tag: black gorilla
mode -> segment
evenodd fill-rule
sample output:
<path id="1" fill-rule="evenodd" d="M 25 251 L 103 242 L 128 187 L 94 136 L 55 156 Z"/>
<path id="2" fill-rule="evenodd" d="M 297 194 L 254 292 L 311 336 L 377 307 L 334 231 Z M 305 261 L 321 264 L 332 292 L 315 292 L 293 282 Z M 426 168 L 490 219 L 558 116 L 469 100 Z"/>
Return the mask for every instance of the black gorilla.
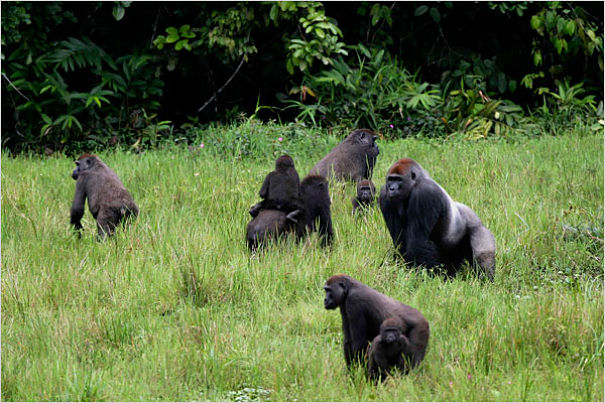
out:
<path id="1" fill-rule="evenodd" d="M 373 340 L 380 332 L 380 326 L 388 318 L 392 317 L 400 319 L 405 329 L 404 334 L 409 342 L 408 354 L 411 367 L 418 365 L 424 358 L 429 338 L 429 324 L 421 313 L 415 309 L 391 298 L 346 275 L 334 275 L 327 280 L 324 289 L 326 293 L 324 303 L 326 309 L 333 309 L 340 308 L 344 338 L 344 352 L 346 363 L 348 367 L 355 361 L 361 361 L 365 356 L 369 341 Z"/>
<path id="2" fill-rule="evenodd" d="M 119 223 L 138 216 L 139 210 L 131 195 L 124 186 L 114 171 L 107 166 L 98 156 L 89 154 L 82 154 L 76 162 L 76 167 L 71 174 L 76 183 L 75 193 L 70 214 L 70 221 L 76 231 L 82 229 L 81 221 L 84 211 L 85 200 L 88 199 L 89 210 L 97 222 L 98 234 L 100 238 L 113 235 L 114 230 Z"/>
<path id="3" fill-rule="evenodd" d="M 247 244 L 250 250 L 254 252 L 263 244 L 270 239 L 274 240 L 293 232 L 300 238 L 304 235 L 304 221 L 300 220 L 300 216 L 292 216 L 292 213 L 287 214 L 282 211 L 270 209 L 265 209 L 260 211 L 254 219 L 247 225 L 246 234 Z"/>
<path id="4" fill-rule="evenodd" d="M 266 239 L 276 239 L 281 235 L 285 236 L 290 233 L 295 233 L 300 240 L 308 232 L 318 231 L 321 238 L 322 247 L 332 242 L 333 234 L 330 206 L 330 199 L 327 180 L 322 176 L 310 175 L 303 179 L 301 186 L 301 208 L 287 214 L 283 211 L 271 209 L 263 209 L 258 214 L 247 226 L 246 239 L 249 248 L 254 252 Z M 316 226 L 319 221 L 319 227 Z"/>
<path id="5" fill-rule="evenodd" d="M 392 317 L 384 320 L 380 327 L 380 334 L 374 338 L 370 347 L 368 354 L 368 370 L 371 378 L 384 381 L 392 368 L 399 368 L 403 373 L 407 373 L 410 359 L 411 359 L 411 352 L 408 338 L 405 335 L 406 326 L 399 318 Z"/>
<path id="6" fill-rule="evenodd" d="M 374 183 L 370 180 L 363 180 L 357 183 L 357 192 L 356 197 L 352 198 L 353 213 L 356 213 L 361 208 L 362 210 L 369 207 L 373 205 L 376 191 Z"/>
<path id="7" fill-rule="evenodd" d="M 258 195 L 264 200 L 251 207 L 249 212 L 255 218 L 262 209 L 270 209 L 283 211 L 287 213 L 294 213 L 287 218 L 295 220 L 297 210 L 302 210 L 302 204 L 300 196 L 300 180 L 291 157 L 287 155 L 283 155 L 276 160 L 275 169 L 266 176 Z"/>
<path id="8" fill-rule="evenodd" d="M 443 265 L 449 276 L 454 276 L 465 259 L 478 268 L 492 281 L 494 276 L 495 256 L 495 241 L 493 235 L 482 223 L 474 211 L 464 204 L 454 202 L 442 187 L 438 185 L 418 163 L 411 159 L 406 158 L 398 161 L 388 170 L 386 184 L 382 187 L 379 200 L 382 213 L 393 241 L 405 260 L 430 268 Z"/>
<path id="9" fill-rule="evenodd" d="M 318 231 L 321 238 L 322 246 L 332 243 L 333 233 L 330 204 L 331 204 L 328 187 L 328 182 L 324 177 L 316 175 L 308 175 L 303 180 L 301 184 L 301 191 L 304 208 L 304 212 L 305 222 L 307 230 L 312 232 L 317 230 L 315 221 L 319 220 L 319 226 Z"/>

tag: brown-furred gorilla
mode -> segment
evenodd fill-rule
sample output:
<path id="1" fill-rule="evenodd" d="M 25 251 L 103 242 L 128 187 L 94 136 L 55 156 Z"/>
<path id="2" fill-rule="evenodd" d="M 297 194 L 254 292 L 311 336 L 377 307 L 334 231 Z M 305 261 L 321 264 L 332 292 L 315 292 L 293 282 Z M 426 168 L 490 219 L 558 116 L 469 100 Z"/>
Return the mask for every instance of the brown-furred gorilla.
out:
<path id="1" fill-rule="evenodd" d="M 328 183 L 326 179 L 322 176 L 316 175 L 307 175 L 301 183 L 301 191 L 304 208 L 304 214 L 306 227 L 308 231 L 312 232 L 317 230 L 321 238 L 322 247 L 330 244 L 333 238 L 333 232 L 331 214 L 331 202 L 329 194 Z M 317 229 L 316 221 L 320 222 Z"/>
<path id="2" fill-rule="evenodd" d="M 379 198 L 380 208 L 394 244 L 406 261 L 429 268 L 434 268 L 443 265 L 449 277 L 455 275 L 465 260 L 479 268 L 480 272 L 493 281 L 495 262 L 495 241 L 493 235 L 482 223 L 474 211 L 464 204 L 454 202 L 444 189 L 432 179 L 426 171 L 415 161 L 405 157 L 392 165 L 387 173 L 386 184 L 382 187 Z"/>
<path id="3" fill-rule="evenodd" d="M 353 214 L 357 213 L 359 209 L 364 210 L 370 207 L 374 204 L 375 198 L 376 189 L 374 183 L 370 180 L 362 180 L 357 183 L 357 192 L 356 197 L 352 198 Z"/>
<path id="4" fill-rule="evenodd" d="M 404 373 L 408 373 L 410 358 L 411 360 L 409 341 L 405 334 L 406 326 L 398 317 L 391 317 L 382 322 L 379 335 L 374 338 L 368 352 L 368 369 L 369 375 L 372 379 L 384 381 L 392 368 L 397 368 Z"/>
<path id="5" fill-rule="evenodd" d="M 362 362 L 365 356 L 369 341 L 373 340 L 380 332 L 380 326 L 387 319 L 392 317 L 400 319 L 405 328 L 404 335 L 409 341 L 408 355 L 411 368 L 417 365 L 424 359 L 429 339 L 429 324 L 420 311 L 393 299 L 346 275 L 336 275 L 329 278 L 323 287 L 326 293 L 324 303 L 325 309 L 331 310 L 339 307 L 342 321 L 344 352 L 346 364 L 349 368 L 353 362 Z"/>
<path id="6" fill-rule="evenodd" d="M 300 181 L 299 176 L 295 168 L 293 159 L 287 155 L 282 155 L 275 161 L 275 170 L 271 172 L 266 176 L 258 195 L 264 200 L 251 207 L 249 213 L 255 218 L 262 209 L 270 209 L 283 211 L 286 213 L 294 213 L 287 218 L 296 221 L 295 217 L 298 210 L 302 210 L 302 204 L 300 192 Z"/>
<path id="7" fill-rule="evenodd" d="M 246 238 L 250 250 L 255 251 L 265 240 L 276 239 L 281 235 L 285 236 L 290 233 L 295 233 L 300 240 L 308 232 L 318 231 L 322 247 L 330 244 L 333 238 L 333 232 L 330 205 L 330 199 L 327 180 L 323 176 L 309 175 L 301 183 L 301 192 L 302 208 L 287 214 L 279 210 L 267 209 L 262 210 L 247 226 Z"/>
<path id="8" fill-rule="evenodd" d="M 111 236 L 119 223 L 138 216 L 139 210 L 131 195 L 124 186 L 114 171 L 107 166 L 97 155 L 83 154 L 75 161 L 76 167 L 72 173 L 72 177 L 76 182 L 75 194 L 70 213 L 70 221 L 78 233 L 82 228 L 81 221 L 84 211 L 85 200 L 88 199 L 89 210 L 97 222 L 98 234 L 101 239 L 107 235 Z"/>
<path id="9" fill-rule="evenodd" d="M 304 222 L 300 216 L 292 216 L 292 213 L 288 214 L 280 210 L 264 209 L 259 212 L 255 218 L 251 220 L 247 226 L 246 233 L 246 238 L 248 247 L 253 253 L 267 241 L 271 239 L 276 240 L 281 236 L 285 236 L 290 233 L 296 233 L 298 239 L 304 235 Z"/>
<path id="10" fill-rule="evenodd" d="M 327 178 L 334 178 L 338 180 L 347 180 L 358 181 L 364 179 L 371 179 L 373 170 L 379 151 L 376 141 L 377 134 L 367 129 L 358 129 L 351 132 L 346 139 L 336 146 L 321 160 L 311 169 L 310 174 L 323 176 Z"/>

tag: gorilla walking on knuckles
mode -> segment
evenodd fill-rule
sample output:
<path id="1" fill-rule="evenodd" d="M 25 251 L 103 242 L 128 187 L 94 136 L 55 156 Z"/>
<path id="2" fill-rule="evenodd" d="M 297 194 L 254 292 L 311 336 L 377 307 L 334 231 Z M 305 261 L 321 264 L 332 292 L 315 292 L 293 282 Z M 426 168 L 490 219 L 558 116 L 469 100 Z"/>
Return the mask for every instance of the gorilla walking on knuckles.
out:
<path id="1" fill-rule="evenodd" d="M 370 180 L 363 180 L 357 183 L 357 195 L 352 200 L 353 212 L 354 214 L 358 212 L 361 207 L 362 210 L 370 207 L 374 204 L 374 200 L 376 191 L 374 183 Z"/>
<path id="2" fill-rule="evenodd" d="M 72 173 L 72 177 L 76 182 L 75 194 L 71 210 L 71 223 L 76 231 L 82 229 L 81 221 L 84 211 L 85 200 L 88 199 L 89 210 L 97 222 L 98 233 L 99 237 L 111 236 L 119 223 L 138 216 L 139 210 L 131 195 L 124 186 L 114 171 L 107 166 L 97 155 L 83 154 L 75 161 L 76 167 Z"/>
<path id="3" fill-rule="evenodd" d="M 336 146 L 321 160 L 311 169 L 310 174 L 323 176 L 327 178 L 334 178 L 338 180 L 347 180 L 358 181 L 364 179 L 371 179 L 373 170 L 379 151 L 375 141 L 377 137 L 377 134 L 367 129 L 359 129 L 351 132 L 346 139 Z"/>
<path id="4" fill-rule="evenodd" d="M 381 325 L 379 335 L 374 338 L 368 352 L 368 366 L 369 376 L 373 379 L 384 381 L 392 368 L 399 368 L 403 373 L 407 373 L 409 368 L 410 351 L 409 340 L 404 334 L 406 328 L 404 323 L 396 317 L 386 318 Z"/>
<path id="5" fill-rule="evenodd" d="M 398 161 L 388 169 L 386 184 L 381 189 L 379 200 L 382 213 L 394 244 L 399 250 L 405 260 L 430 268 L 443 265 L 449 277 L 455 275 L 465 260 L 478 267 L 481 273 L 493 281 L 495 262 L 495 243 L 494 236 L 482 223 L 474 211 L 462 203 L 454 202 L 444 189 L 432 179 L 426 171 L 414 160 L 406 158 Z"/>
<path id="6" fill-rule="evenodd" d="M 347 368 L 354 362 L 362 362 L 365 356 L 369 342 L 380 334 L 380 327 L 387 318 L 395 318 L 401 321 L 403 335 L 408 339 L 408 346 L 405 353 L 411 367 L 418 365 L 424 358 L 429 338 L 429 324 L 420 311 L 393 299 L 346 275 L 334 275 L 327 280 L 324 289 L 326 293 L 324 303 L 325 308 L 329 310 L 340 308 L 342 320 L 344 352 Z"/>
<path id="7" fill-rule="evenodd" d="M 280 210 L 287 213 L 287 219 L 297 223 L 297 217 L 302 211 L 302 204 L 300 192 L 300 181 L 299 176 L 295 168 L 293 159 L 287 155 L 283 155 L 276 160 L 275 169 L 266 176 L 258 195 L 264 200 L 251 207 L 249 212 L 252 217 L 256 217 L 261 210 L 266 209 Z"/>

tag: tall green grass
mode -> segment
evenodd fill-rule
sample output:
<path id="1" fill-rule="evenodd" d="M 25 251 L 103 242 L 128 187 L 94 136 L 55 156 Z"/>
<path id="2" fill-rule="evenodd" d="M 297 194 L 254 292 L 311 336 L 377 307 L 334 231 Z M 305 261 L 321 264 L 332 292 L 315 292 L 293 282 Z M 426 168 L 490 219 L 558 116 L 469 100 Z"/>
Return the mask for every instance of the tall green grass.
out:
<path id="1" fill-rule="evenodd" d="M 407 140 L 381 144 L 373 182 L 382 187 L 387 168 L 404 155 L 418 160 L 454 199 L 472 207 L 496 236 L 498 252 L 495 283 L 482 283 L 468 272 L 448 282 L 394 262 L 391 241 L 378 208 L 357 219 L 350 215 L 354 184 L 331 184 L 332 212 L 336 236 L 332 249 L 322 249 L 316 236 L 298 244 L 290 238 L 251 257 L 244 243 L 249 206 L 258 201 L 257 191 L 279 152 L 291 152 L 302 178 L 337 139 L 311 130 L 294 135 L 291 127 L 269 129 L 251 143 L 234 143 L 249 127 L 226 129 L 224 140 L 241 146 L 229 149 L 201 134 L 205 147 L 191 150 L 179 147 L 137 154 L 122 152 L 101 153 L 101 157 L 117 172 L 142 209 L 138 221 L 106 242 L 96 242 L 95 223 L 86 211 L 83 238 L 78 240 L 69 229 L 69 210 L 74 188 L 71 158 L 6 157 L 2 158 L 2 400 L 397 400 L 603 401 L 603 138 L 577 131 L 563 137 L 481 142 Z M 407 376 L 397 376 L 378 386 L 366 381 L 360 369 L 349 374 L 345 369 L 339 313 L 323 309 L 322 283 L 334 273 L 346 273 L 423 312 L 431 326 L 430 344 L 423 364 Z M 242 157 L 241 144 L 252 150 Z"/>

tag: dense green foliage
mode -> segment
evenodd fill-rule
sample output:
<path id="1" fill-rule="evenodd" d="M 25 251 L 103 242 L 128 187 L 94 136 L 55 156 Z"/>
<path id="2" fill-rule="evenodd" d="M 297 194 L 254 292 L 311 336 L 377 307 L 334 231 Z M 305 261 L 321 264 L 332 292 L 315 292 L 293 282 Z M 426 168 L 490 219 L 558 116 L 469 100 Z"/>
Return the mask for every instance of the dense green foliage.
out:
<path id="1" fill-rule="evenodd" d="M 2 350 L 2 401 L 54 400 L 173 401 L 207 400 L 338 401 L 603 401 L 603 195 L 603 139 L 586 124 L 576 126 L 565 135 L 530 137 L 514 130 L 508 136 L 473 142 L 423 138 L 381 142 L 374 180 L 381 187 L 387 167 L 404 155 L 417 159 L 454 198 L 471 206 L 495 235 L 498 249 L 495 283 L 482 283 L 469 274 L 447 282 L 395 263 L 389 236 L 378 208 L 358 220 L 350 214 L 354 184 L 330 185 L 336 238 L 332 249 L 322 249 L 316 236 L 299 244 L 289 239 L 256 256 L 250 256 L 243 241 L 249 206 L 257 201 L 259 186 L 279 153 L 290 152 L 302 177 L 343 134 L 294 125 L 281 126 L 250 120 L 242 124 L 195 130 L 196 147 L 163 144 L 160 149 L 141 152 L 107 151 L 100 155 L 118 173 L 142 210 L 134 224 L 106 242 L 96 242 L 93 218 L 85 212 L 83 239 L 77 239 L 69 229 L 69 206 L 73 194 L 72 159 L 59 155 L 50 157 L 2 155 Z M 331 274 L 344 272 L 422 311 L 431 324 L 431 338 L 425 361 L 408 376 L 398 376 L 377 387 L 366 381 L 359 370 L 347 375 L 342 350 L 342 333 L 339 312 L 324 310 L 322 284 Z"/>
<path id="2" fill-rule="evenodd" d="M 603 3 L 519 2 L 454 3 L 450 2 L 337 3 L 301 2 L 177 2 L 163 3 L 116 1 L 112 2 L 2 2 L 2 147 L 9 150 L 62 151 L 72 153 L 101 146 L 155 147 L 161 139 L 193 139 L 196 134 L 188 129 L 210 122 L 230 122 L 241 115 L 285 121 L 299 120 L 315 126 L 336 127 L 366 126 L 395 138 L 417 135 L 436 137 L 460 134 L 468 138 L 500 136 L 523 124 L 525 116 L 539 114 L 547 122 L 561 115 L 561 121 L 603 118 Z"/>

